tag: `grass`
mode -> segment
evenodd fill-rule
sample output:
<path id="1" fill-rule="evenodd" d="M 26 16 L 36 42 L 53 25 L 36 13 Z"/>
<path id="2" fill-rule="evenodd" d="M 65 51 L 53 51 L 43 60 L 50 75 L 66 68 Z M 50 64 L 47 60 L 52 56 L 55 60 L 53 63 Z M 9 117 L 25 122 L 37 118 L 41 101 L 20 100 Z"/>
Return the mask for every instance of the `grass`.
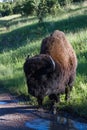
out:
<path id="1" fill-rule="evenodd" d="M 32 56 L 39 53 L 42 39 L 47 36 L 51 33 L 56 29 L 59 29 L 65 32 L 68 39 L 74 48 L 76 52 L 78 59 L 78 63 L 77 74 L 73 90 L 71 94 L 71 99 L 69 103 L 64 102 L 63 97 L 64 96 L 61 97 L 62 103 L 60 103 L 60 108 L 65 108 L 72 111 L 82 117 L 85 117 L 87 120 L 87 10 L 87 6 L 84 4 L 80 4 L 76 5 L 72 5 L 68 8 L 66 8 L 54 16 L 50 16 L 46 17 L 45 22 L 41 24 L 39 24 L 37 18 L 33 16 L 29 17 L 22 17 L 19 15 L 14 15 L 6 17 L 0 18 L 0 93 L 5 92 L 9 92 L 13 94 L 24 95 L 28 95 L 27 90 L 27 88 L 24 74 L 23 70 L 23 66 L 25 59 L 28 54 Z"/>

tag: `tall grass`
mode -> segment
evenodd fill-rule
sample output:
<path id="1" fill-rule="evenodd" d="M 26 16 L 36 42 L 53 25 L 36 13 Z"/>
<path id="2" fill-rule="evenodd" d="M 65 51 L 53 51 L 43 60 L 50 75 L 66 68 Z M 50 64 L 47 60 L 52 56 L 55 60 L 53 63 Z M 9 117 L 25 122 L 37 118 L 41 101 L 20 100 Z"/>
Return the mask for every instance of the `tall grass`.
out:
<path id="1" fill-rule="evenodd" d="M 65 9 L 60 12 L 54 16 L 49 16 L 46 18 L 44 23 L 40 24 L 39 24 L 37 19 L 34 16 L 26 18 L 27 17 L 22 17 L 19 15 L 15 15 L 7 17 L 1 18 L 0 19 L 0 93 L 4 92 L 8 92 L 13 93 L 20 95 L 23 94 L 27 95 L 27 88 L 25 80 L 25 78 L 23 70 L 23 66 L 25 59 L 28 54 L 32 56 L 39 53 L 42 39 L 51 33 L 56 29 L 59 29 L 65 32 L 68 39 L 74 48 L 76 52 L 78 60 L 78 63 L 77 74 L 73 90 L 71 94 L 71 99 L 69 103 L 65 103 L 63 100 L 63 103 L 59 105 L 61 106 L 59 107 L 65 108 L 65 107 L 72 110 L 80 116 L 87 118 L 87 12 L 86 5 L 72 5 L 71 8 Z"/>

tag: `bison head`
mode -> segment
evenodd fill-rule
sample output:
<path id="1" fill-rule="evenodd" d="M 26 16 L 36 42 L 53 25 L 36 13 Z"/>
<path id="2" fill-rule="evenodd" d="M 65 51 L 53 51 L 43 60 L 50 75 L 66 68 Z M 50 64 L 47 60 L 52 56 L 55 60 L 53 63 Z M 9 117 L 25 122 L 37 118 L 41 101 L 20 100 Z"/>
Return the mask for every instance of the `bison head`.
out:
<path id="1" fill-rule="evenodd" d="M 32 76 L 38 77 L 39 76 L 49 73 L 53 72 L 55 69 L 55 63 L 51 56 L 43 54 L 39 55 L 37 55 L 33 57 L 29 58 L 28 56 L 24 64 L 24 71 L 27 78 L 31 77 Z"/>

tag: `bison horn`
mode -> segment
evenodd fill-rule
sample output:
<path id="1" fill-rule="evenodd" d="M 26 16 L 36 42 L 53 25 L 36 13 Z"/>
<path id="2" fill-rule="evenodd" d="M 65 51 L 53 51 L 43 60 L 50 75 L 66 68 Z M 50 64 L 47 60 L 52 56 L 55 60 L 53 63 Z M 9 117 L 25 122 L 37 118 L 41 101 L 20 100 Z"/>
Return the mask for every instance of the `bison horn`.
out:
<path id="1" fill-rule="evenodd" d="M 49 57 L 53 65 L 53 70 L 55 70 L 55 63 L 52 57 L 50 55 Z"/>

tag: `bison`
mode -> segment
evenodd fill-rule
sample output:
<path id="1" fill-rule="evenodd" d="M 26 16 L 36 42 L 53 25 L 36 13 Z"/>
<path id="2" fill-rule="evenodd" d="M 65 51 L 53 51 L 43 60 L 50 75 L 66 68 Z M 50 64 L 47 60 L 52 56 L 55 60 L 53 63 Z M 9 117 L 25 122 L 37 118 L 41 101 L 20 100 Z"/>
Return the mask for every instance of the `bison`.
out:
<path id="1" fill-rule="evenodd" d="M 62 31 L 56 30 L 51 34 L 51 35 L 42 40 L 41 48 L 40 53 L 41 54 L 47 54 L 51 56 L 53 58 L 54 62 L 58 62 L 56 63 L 60 64 L 62 71 L 62 75 L 63 75 L 61 79 L 60 77 L 61 83 L 60 87 L 63 91 L 65 87 L 65 100 L 68 100 L 70 97 L 70 92 L 72 89 L 75 77 L 76 77 L 77 59 L 75 52 L 72 46 L 67 39 L 65 35 Z M 59 87 L 59 84 L 58 85 Z M 54 88 L 55 90 L 55 87 Z"/>
<path id="2" fill-rule="evenodd" d="M 42 106 L 42 103 L 45 96 L 48 95 L 50 99 L 52 104 L 51 106 L 53 107 L 57 101 L 58 103 L 60 94 L 66 93 L 65 94 L 65 100 L 68 100 L 70 96 L 70 90 L 72 90 L 73 83 L 75 78 L 77 65 L 77 60 L 75 52 L 71 45 L 66 38 L 65 34 L 62 32 L 58 30 L 55 30 L 51 35 L 44 39 L 43 40 L 41 46 L 40 54 L 32 57 L 27 57 L 27 58 L 24 64 L 24 70 L 27 82 L 28 90 L 28 91 L 32 96 L 36 97 L 38 102 L 39 106 Z"/>

